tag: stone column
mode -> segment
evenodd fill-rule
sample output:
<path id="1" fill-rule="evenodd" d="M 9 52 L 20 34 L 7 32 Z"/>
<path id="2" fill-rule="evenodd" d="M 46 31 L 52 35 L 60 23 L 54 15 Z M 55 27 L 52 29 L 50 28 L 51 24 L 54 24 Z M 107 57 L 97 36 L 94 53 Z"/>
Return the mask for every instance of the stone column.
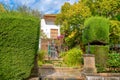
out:
<path id="1" fill-rule="evenodd" d="M 95 62 L 95 58 L 93 54 L 85 54 L 83 55 L 84 59 L 84 65 L 83 72 L 86 73 L 96 73 L 97 71 L 96 72 Z"/>

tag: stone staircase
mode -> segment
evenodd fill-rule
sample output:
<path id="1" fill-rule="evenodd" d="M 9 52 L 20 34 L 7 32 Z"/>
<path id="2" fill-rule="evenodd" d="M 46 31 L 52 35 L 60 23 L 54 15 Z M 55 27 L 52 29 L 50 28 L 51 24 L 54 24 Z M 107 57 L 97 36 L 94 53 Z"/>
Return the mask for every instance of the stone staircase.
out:
<path id="1" fill-rule="evenodd" d="M 80 72 L 81 72 L 80 68 L 65 67 L 59 65 L 63 63 L 62 62 L 61 60 L 52 60 L 52 63 L 51 61 L 52 64 L 44 64 L 43 66 L 39 67 L 39 80 L 84 80 L 84 78 L 82 76 Z M 57 64 L 59 67 L 56 67 Z"/>
<path id="2" fill-rule="evenodd" d="M 63 63 L 63 59 L 52 59 L 48 60 L 45 60 L 46 65 L 47 64 L 51 64 L 55 67 L 61 67 L 65 66 L 63 67 L 67 66 Z"/>

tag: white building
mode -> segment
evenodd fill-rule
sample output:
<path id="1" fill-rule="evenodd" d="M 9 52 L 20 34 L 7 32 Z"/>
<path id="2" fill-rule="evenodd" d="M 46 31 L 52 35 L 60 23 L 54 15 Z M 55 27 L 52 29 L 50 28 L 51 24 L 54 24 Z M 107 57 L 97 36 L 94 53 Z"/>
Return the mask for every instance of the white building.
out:
<path id="1" fill-rule="evenodd" d="M 60 36 L 60 25 L 55 25 L 55 23 L 56 15 L 52 14 L 46 14 L 48 15 L 44 15 L 43 19 L 41 19 L 41 30 L 46 34 L 47 38 L 53 39 L 57 39 L 57 36 Z"/>
<path id="2" fill-rule="evenodd" d="M 47 37 L 48 38 L 50 39 L 48 40 L 57 39 L 58 36 L 60 36 L 60 25 L 55 25 L 55 23 L 56 15 L 52 14 L 47 14 L 45 15 L 44 16 L 42 20 L 41 18 L 41 31 L 43 31 Z M 40 37 L 39 44 L 39 49 L 42 49 L 47 50 L 48 47 L 47 46 L 49 41 L 44 40 L 46 39 L 41 39 Z"/>

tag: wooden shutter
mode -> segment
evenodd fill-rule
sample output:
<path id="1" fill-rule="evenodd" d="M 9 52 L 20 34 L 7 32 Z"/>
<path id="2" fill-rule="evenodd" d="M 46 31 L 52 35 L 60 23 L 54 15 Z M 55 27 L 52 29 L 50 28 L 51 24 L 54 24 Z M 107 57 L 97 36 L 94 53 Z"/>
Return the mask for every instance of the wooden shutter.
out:
<path id="1" fill-rule="evenodd" d="M 58 35 L 58 29 L 51 29 L 50 36 L 52 39 L 56 39 Z"/>

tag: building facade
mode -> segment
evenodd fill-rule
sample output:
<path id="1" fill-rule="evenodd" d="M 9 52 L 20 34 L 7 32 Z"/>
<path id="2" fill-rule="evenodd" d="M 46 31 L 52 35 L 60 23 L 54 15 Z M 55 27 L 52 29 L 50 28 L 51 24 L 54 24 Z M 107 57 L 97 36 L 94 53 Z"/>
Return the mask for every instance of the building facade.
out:
<path id="1" fill-rule="evenodd" d="M 41 20 L 41 26 L 40 31 L 41 31 L 46 35 L 47 39 L 45 39 L 41 37 L 39 41 L 39 48 L 40 50 L 44 50 L 47 51 L 48 47 L 48 46 L 52 41 L 53 40 L 57 40 L 58 36 L 60 36 L 60 25 L 55 25 L 55 23 L 56 15 L 52 14 L 46 14 L 46 16 L 45 14 Z"/>
<path id="2" fill-rule="evenodd" d="M 43 31 L 47 37 L 47 38 L 52 39 L 57 39 L 58 36 L 60 36 L 60 25 L 55 25 L 55 23 L 56 15 L 52 14 L 46 14 L 48 15 L 44 15 L 43 19 L 41 19 L 41 31 Z"/>

